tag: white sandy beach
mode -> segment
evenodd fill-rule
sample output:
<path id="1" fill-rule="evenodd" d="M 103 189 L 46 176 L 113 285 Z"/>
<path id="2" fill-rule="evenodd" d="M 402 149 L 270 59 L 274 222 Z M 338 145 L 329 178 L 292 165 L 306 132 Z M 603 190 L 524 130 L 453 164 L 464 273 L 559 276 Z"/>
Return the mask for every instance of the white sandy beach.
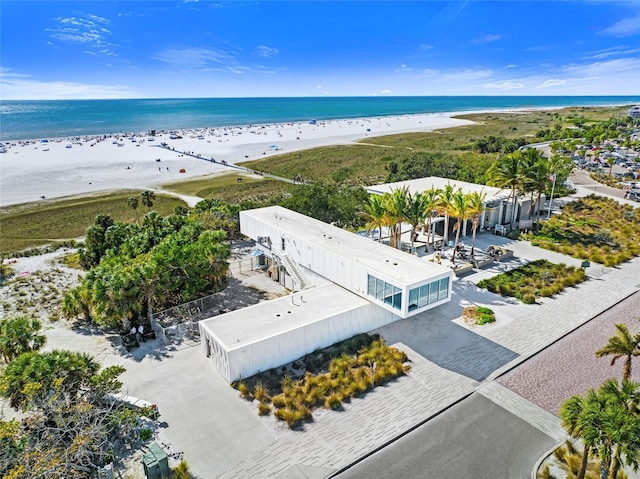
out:
<path id="1" fill-rule="evenodd" d="M 452 118 L 454 113 L 442 113 L 326 121 L 249 126 L 176 131 L 182 139 L 171 139 L 168 132 L 159 133 L 153 140 L 147 136 L 132 136 L 108 137 L 99 141 L 97 137 L 80 137 L 72 139 L 57 139 L 4 142 L 7 152 L 0 154 L 0 206 L 6 206 L 82 194 L 104 191 L 137 188 L 161 189 L 162 184 L 200 176 L 239 171 L 228 166 L 246 161 L 321 146 L 343 144 L 378 136 L 404 132 L 426 131 L 463 125 L 471 122 Z M 183 155 L 183 151 L 192 152 L 202 158 Z M 169 149 L 160 147 L 160 143 L 166 143 Z M 217 163 L 210 162 L 213 157 Z"/>

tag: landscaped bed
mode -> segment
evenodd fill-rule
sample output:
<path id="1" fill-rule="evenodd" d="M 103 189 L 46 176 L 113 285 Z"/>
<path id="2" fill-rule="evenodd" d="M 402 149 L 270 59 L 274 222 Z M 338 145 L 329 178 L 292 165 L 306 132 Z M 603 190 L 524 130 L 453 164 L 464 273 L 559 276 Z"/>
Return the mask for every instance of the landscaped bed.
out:
<path id="1" fill-rule="evenodd" d="M 640 212 L 629 205 L 623 205 L 612 199 L 592 195 L 567 204 L 560 215 L 554 217 L 543 223 L 538 234 L 523 235 L 521 239 L 530 239 L 532 245 L 609 266 L 615 266 L 640 254 Z"/>
<path id="2" fill-rule="evenodd" d="M 322 350 L 311 353 L 288 366 L 272 369 L 231 385 L 239 390 L 241 397 L 258 401 L 258 410 L 260 415 L 266 415 L 273 411 L 275 417 L 286 422 L 290 428 L 295 428 L 305 421 L 311 420 L 312 410 L 321 407 L 328 409 L 340 409 L 343 402 L 349 402 L 351 398 L 361 396 L 374 387 L 383 384 L 404 374 L 409 370 L 408 359 L 405 353 L 395 348 L 387 346 L 378 335 L 361 334 Z"/>
<path id="3" fill-rule="evenodd" d="M 563 264 L 555 264 L 545 260 L 537 260 L 518 268 L 501 274 L 489 279 L 485 279 L 478 282 L 478 287 L 487 289 L 492 292 L 505 296 L 514 297 L 527 304 L 534 304 L 537 297 L 549 297 L 560 292 L 564 289 L 585 281 L 586 275 L 583 269 Z"/>

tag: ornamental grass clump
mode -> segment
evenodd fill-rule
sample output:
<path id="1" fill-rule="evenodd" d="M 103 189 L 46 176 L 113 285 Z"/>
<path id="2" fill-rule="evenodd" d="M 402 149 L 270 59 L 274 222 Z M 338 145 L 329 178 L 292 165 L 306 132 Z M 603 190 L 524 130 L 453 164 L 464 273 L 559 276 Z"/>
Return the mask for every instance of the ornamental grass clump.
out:
<path id="1" fill-rule="evenodd" d="M 545 260 L 537 260 L 528 264 L 489 279 L 478 281 L 478 287 L 487 289 L 492 292 L 517 298 L 526 304 L 533 304 L 540 297 L 549 297 L 561 292 L 564 288 L 574 286 L 586 280 L 586 274 L 583 269 L 563 264 L 555 264 Z"/>
<path id="2" fill-rule="evenodd" d="M 324 371 L 314 374 L 308 371 L 298 380 L 285 373 L 279 386 L 281 392 L 270 397 L 267 387 L 259 381 L 254 384 L 252 391 L 242 382 L 233 385 L 243 393 L 259 401 L 258 410 L 260 415 L 272 414 L 278 419 L 287 423 L 290 428 L 296 428 L 306 421 L 312 420 L 312 410 L 321 407 L 332 410 L 338 410 L 353 397 L 361 396 L 377 385 L 383 384 L 408 372 L 410 368 L 406 363 L 408 359 L 404 352 L 388 346 L 380 339 L 371 341 L 359 336 L 357 340 L 351 340 L 348 347 L 360 346 L 360 350 L 355 354 L 350 354 L 341 348 L 334 352 L 331 360 Z M 317 358 L 325 353 L 315 352 L 312 357 Z M 300 363 L 308 364 L 306 360 Z"/>

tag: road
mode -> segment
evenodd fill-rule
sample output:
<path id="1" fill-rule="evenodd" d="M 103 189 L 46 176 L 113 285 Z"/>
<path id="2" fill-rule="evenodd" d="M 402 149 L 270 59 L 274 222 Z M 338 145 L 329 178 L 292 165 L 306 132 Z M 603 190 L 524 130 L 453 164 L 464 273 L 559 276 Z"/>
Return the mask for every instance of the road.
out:
<path id="1" fill-rule="evenodd" d="M 530 479 L 532 470 L 538 458 L 554 446 L 555 440 L 479 394 L 475 393 L 406 436 L 337 477 L 341 479 L 372 478 L 417 478 Z"/>

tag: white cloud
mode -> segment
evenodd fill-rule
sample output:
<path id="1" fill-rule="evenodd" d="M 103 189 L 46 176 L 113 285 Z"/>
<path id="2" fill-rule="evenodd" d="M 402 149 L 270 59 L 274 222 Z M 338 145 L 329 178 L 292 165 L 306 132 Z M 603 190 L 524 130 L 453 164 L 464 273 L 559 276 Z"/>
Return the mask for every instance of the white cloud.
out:
<path id="1" fill-rule="evenodd" d="M 540 84 L 535 87 L 537 89 L 547 88 L 559 86 L 567 84 L 567 80 L 559 79 L 549 79 Z"/>
<path id="2" fill-rule="evenodd" d="M 632 55 L 640 52 L 640 48 L 629 48 L 625 46 L 617 46 L 593 52 L 582 58 L 589 59 L 604 59 L 609 57 L 616 56 Z"/>
<path id="3" fill-rule="evenodd" d="M 112 47 L 116 45 L 108 42 L 108 38 L 112 33 L 107 27 L 111 23 L 108 19 L 91 14 L 87 14 L 83 16 L 58 17 L 54 20 L 59 24 L 54 28 L 47 28 L 45 31 L 49 32 L 51 38 L 59 42 L 73 44 L 80 44 L 85 45 L 91 48 L 99 49 L 97 52 L 110 55 L 115 55 L 114 51 L 104 48 L 108 46 Z"/>
<path id="4" fill-rule="evenodd" d="M 520 89 L 525 88 L 524 84 L 518 81 L 496 81 L 494 82 L 487 83 L 483 86 L 486 88 L 504 90 Z"/>
<path id="5" fill-rule="evenodd" d="M 419 47 L 422 50 L 430 50 L 434 48 L 432 45 L 426 44 L 420 44 Z"/>
<path id="6" fill-rule="evenodd" d="M 234 56 L 222 50 L 214 48 L 192 47 L 184 48 L 170 48 L 161 52 L 156 53 L 153 57 L 162 62 L 179 67 L 186 68 L 201 68 L 213 63 L 221 64 L 233 59 Z"/>
<path id="7" fill-rule="evenodd" d="M 22 74 L 3 68 L 0 72 L 0 86 L 4 100 L 21 100 L 25 99 L 36 100 L 88 99 L 136 98 L 141 96 L 124 85 L 114 85 L 85 83 L 61 81 L 43 81 L 34 79 L 28 75 Z"/>
<path id="8" fill-rule="evenodd" d="M 640 15 L 625 18 L 606 28 L 599 33 L 618 37 L 622 37 L 634 35 L 640 33 Z"/>
<path id="9" fill-rule="evenodd" d="M 488 43 L 496 41 L 501 39 L 503 35 L 493 34 L 488 34 L 475 40 L 476 43 Z"/>
<path id="10" fill-rule="evenodd" d="M 269 58 L 278 54 L 279 50 L 276 48 L 274 48 L 262 45 L 258 45 L 255 49 L 254 53 L 258 56 L 265 58 Z"/>
<path id="11" fill-rule="evenodd" d="M 383 94 L 390 94 L 392 91 L 389 89 L 385 89 L 380 92 Z"/>

